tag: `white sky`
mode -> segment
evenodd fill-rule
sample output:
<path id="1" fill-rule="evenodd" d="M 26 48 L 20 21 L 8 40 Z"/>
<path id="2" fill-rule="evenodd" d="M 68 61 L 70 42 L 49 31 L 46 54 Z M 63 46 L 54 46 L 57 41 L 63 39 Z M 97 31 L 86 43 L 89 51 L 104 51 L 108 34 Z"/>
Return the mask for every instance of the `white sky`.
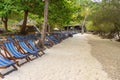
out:
<path id="1" fill-rule="evenodd" d="M 91 0 L 94 2 L 101 2 L 103 0 Z"/>

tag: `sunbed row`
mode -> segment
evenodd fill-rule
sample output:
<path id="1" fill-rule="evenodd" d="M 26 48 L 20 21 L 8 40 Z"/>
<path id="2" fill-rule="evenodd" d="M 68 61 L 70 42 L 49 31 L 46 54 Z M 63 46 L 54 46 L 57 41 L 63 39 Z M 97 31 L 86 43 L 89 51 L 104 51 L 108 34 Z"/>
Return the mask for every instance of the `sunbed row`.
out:
<path id="1" fill-rule="evenodd" d="M 10 37 L 9 36 L 7 41 L 0 42 L 0 67 L 1 69 L 11 67 L 9 66 L 13 66 L 14 70 L 17 70 L 17 66 L 16 68 L 15 65 L 19 66 L 19 67 L 23 64 L 32 60 L 44 54 L 45 54 L 43 50 L 40 48 L 36 47 L 33 41 L 31 40 L 23 40 L 23 41 L 21 40 L 13 39 Z M 7 75 L 5 74 L 0 73 L 0 77 L 4 78 L 4 75 Z M 19 62 L 23 59 L 27 60 L 21 64 Z M 8 72 L 9 74 L 9 71 Z"/>
<path id="2" fill-rule="evenodd" d="M 31 35 L 21 36 L 16 35 L 11 37 L 9 36 L 6 41 L 1 41 L 0 44 L 0 69 L 4 69 L 9 67 L 12 66 L 13 68 L 14 69 L 11 71 L 18 70 L 17 69 L 16 64 L 19 67 L 23 64 L 41 56 L 46 53 L 44 53 L 45 48 L 43 47 L 41 47 L 41 43 L 40 39 L 41 35 L 39 34 L 36 35 L 34 34 Z M 69 37 L 70 37 L 75 33 L 70 32 L 72 33 L 68 32 L 70 33 L 66 32 L 53 32 L 55 33 L 46 34 L 46 38 L 44 43 L 47 49 L 48 48 L 49 48 L 56 44 L 60 43 L 63 40 Z M 4 74 L 0 73 L 0 77 L 3 78 L 4 78 L 4 75 L 9 74 L 7 73 L 12 72 L 10 71 L 8 71 L 8 72 Z M 19 62 L 22 60 L 25 59 L 26 61 L 22 63 Z"/>

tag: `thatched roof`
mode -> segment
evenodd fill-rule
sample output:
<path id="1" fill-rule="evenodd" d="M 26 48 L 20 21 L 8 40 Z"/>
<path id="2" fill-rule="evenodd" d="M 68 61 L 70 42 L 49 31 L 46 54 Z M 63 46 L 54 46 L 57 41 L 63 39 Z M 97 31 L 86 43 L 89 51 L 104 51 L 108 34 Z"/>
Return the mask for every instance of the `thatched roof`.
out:
<path id="1" fill-rule="evenodd" d="M 33 20 L 29 19 L 27 21 L 27 24 L 25 25 L 29 26 L 36 25 L 38 23 Z M 19 26 L 21 26 L 23 24 L 23 20 L 22 20 L 18 23 L 16 24 Z"/>

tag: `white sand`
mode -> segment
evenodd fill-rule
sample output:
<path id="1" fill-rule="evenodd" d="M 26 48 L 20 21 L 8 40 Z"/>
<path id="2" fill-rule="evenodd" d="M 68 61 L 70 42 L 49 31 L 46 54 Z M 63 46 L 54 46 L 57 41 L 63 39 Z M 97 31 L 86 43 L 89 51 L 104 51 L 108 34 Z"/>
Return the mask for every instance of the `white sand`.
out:
<path id="1" fill-rule="evenodd" d="M 78 34 L 71 38 L 67 39 L 62 42 L 63 43 L 58 44 L 51 48 L 46 50 L 46 54 L 43 56 L 37 59 L 25 64 L 19 68 L 18 67 L 18 71 L 15 71 L 11 73 L 8 75 L 7 74 L 3 80 L 111 80 L 108 76 L 106 72 L 104 71 L 103 70 L 102 66 L 95 58 L 91 56 L 91 47 L 88 43 L 88 42 L 87 38 L 83 35 Z"/>

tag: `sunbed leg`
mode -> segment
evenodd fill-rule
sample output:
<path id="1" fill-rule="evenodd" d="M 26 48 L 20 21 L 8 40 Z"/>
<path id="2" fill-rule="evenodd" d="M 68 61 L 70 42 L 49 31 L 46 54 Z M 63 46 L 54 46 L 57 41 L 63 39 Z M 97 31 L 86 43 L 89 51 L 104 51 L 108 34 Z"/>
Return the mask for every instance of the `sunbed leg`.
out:
<path id="1" fill-rule="evenodd" d="M 0 77 L 3 78 L 5 77 L 0 73 Z"/>
<path id="2" fill-rule="evenodd" d="M 30 59 L 26 58 L 27 62 L 29 62 L 29 60 Z"/>
<path id="3" fill-rule="evenodd" d="M 20 67 L 19 62 L 16 63 L 18 67 Z"/>
<path id="4" fill-rule="evenodd" d="M 28 60 L 32 60 L 29 56 L 28 59 Z"/>
<path id="5" fill-rule="evenodd" d="M 16 66 L 12 65 L 15 70 L 18 70 Z"/>
<path id="6" fill-rule="evenodd" d="M 35 57 L 41 57 L 41 55 L 39 54 Z"/>
<path id="7" fill-rule="evenodd" d="M 40 51 L 44 54 L 46 53 L 44 51 Z"/>

